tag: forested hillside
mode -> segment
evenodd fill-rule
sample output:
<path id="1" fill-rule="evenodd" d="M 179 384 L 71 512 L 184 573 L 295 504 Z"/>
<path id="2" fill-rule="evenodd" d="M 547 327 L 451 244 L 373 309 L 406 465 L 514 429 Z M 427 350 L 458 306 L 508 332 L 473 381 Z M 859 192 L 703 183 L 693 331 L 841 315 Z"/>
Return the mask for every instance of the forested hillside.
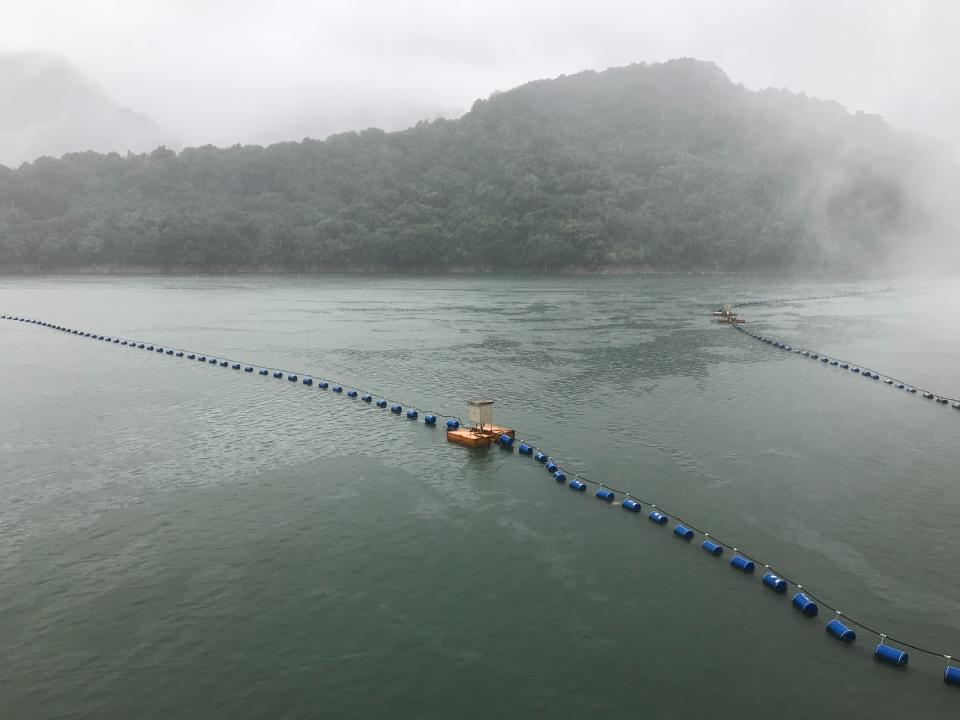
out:
<path id="1" fill-rule="evenodd" d="M 935 189 L 951 167 L 920 142 L 895 131 L 875 116 L 849 114 L 839 105 L 781 91 L 752 92 L 734 84 L 713 64 L 684 59 L 656 65 L 639 65 L 534 82 L 476 103 L 463 118 L 422 123 L 401 133 L 370 130 L 265 147 L 191 148 L 177 154 L 163 148 L 141 155 L 83 153 L 41 159 L 13 170 L 0 167 L 0 270 L 54 270 L 89 267 L 182 270 L 273 269 L 303 271 L 385 269 L 401 271 L 478 269 L 495 271 L 691 269 L 852 269 L 884 260 L 904 242 L 949 234 Z"/>

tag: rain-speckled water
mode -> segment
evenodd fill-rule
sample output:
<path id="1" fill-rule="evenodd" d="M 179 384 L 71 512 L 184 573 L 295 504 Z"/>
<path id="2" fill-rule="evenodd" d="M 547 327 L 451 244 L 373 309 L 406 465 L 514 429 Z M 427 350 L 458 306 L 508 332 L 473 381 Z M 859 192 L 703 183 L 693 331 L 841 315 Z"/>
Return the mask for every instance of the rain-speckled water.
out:
<path id="1" fill-rule="evenodd" d="M 111 718 L 868 717 L 944 718 L 960 714 L 960 690 L 942 683 L 943 661 L 914 652 L 904 670 L 880 665 L 870 656 L 877 639 L 862 631 L 855 645 L 843 646 L 823 632 L 828 616 L 805 619 L 781 596 L 661 526 L 555 483 L 534 460 L 497 449 L 471 451 L 446 443 L 443 432 L 327 390 L 0 320 L 0 715 L 4 718 Z M 960 507 L 960 411 L 774 349 L 710 321 L 706 311 L 718 302 L 755 297 L 832 294 L 871 285 L 742 277 L 663 277 L 594 279 L 134 278 L 0 279 L 0 312 L 326 377 L 425 409 L 464 414 L 468 397 L 494 397 L 496 417 L 570 466 L 655 502 L 775 565 L 844 612 L 893 636 L 960 655 L 960 577 L 955 543 Z M 743 309 L 750 326 L 790 343 L 834 353 L 946 394 L 960 394 L 957 300 L 947 286 Z"/>

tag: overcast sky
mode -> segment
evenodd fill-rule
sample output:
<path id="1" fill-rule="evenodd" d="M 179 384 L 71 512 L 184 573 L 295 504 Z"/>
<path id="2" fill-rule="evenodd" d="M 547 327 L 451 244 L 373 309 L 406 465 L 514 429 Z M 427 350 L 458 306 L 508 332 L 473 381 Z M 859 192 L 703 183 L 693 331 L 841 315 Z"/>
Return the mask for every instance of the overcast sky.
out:
<path id="1" fill-rule="evenodd" d="M 60 54 L 93 78 L 119 103 L 152 116 L 184 145 L 274 142 L 375 125 L 390 129 L 407 125 L 417 118 L 466 111 L 474 100 L 533 79 L 638 62 L 689 56 L 717 62 L 733 80 L 751 88 L 782 87 L 840 101 L 850 109 L 881 113 L 897 126 L 940 137 L 960 147 L 960 0 L 917 0 L 671 0 L 662 2 L 591 0 L 585 2 L 501 0 L 456 1 L 162 0 L 0 0 L 0 51 L 41 50 Z"/>

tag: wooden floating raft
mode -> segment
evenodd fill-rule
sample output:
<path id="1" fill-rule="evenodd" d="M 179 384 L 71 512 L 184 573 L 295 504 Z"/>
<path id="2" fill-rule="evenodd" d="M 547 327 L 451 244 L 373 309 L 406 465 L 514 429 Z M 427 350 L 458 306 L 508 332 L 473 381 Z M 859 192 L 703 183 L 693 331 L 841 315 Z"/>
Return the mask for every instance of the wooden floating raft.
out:
<path id="1" fill-rule="evenodd" d="M 737 313 L 733 311 L 728 305 L 723 308 L 712 312 L 712 316 L 716 318 L 718 323 L 725 324 L 742 324 L 747 321 L 737 317 Z"/>
<path id="2" fill-rule="evenodd" d="M 487 446 L 499 439 L 501 435 L 506 435 L 514 439 L 515 435 L 515 430 L 494 425 L 470 427 L 465 426 L 447 431 L 447 441 L 474 448 Z"/>
<path id="3" fill-rule="evenodd" d="M 470 426 L 464 426 L 448 429 L 447 434 L 447 441 L 473 448 L 487 446 L 496 441 L 503 435 L 514 438 L 516 434 L 514 430 L 493 424 L 493 400 L 468 400 Z"/>

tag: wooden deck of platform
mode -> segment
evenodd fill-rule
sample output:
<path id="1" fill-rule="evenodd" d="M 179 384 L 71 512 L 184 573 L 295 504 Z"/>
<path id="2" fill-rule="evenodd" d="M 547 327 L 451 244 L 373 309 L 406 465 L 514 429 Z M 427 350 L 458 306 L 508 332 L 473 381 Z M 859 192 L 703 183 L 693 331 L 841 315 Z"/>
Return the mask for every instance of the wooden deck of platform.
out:
<path id="1" fill-rule="evenodd" d="M 516 436 L 513 429 L 492 425 L 481 428 L 465 427 L 447 431 L 447 441 L 463 445 L 471 448 L 488 446 L 493 442 L 499 439 L 500 435 L 507 435 L 512 438 Z"/>

